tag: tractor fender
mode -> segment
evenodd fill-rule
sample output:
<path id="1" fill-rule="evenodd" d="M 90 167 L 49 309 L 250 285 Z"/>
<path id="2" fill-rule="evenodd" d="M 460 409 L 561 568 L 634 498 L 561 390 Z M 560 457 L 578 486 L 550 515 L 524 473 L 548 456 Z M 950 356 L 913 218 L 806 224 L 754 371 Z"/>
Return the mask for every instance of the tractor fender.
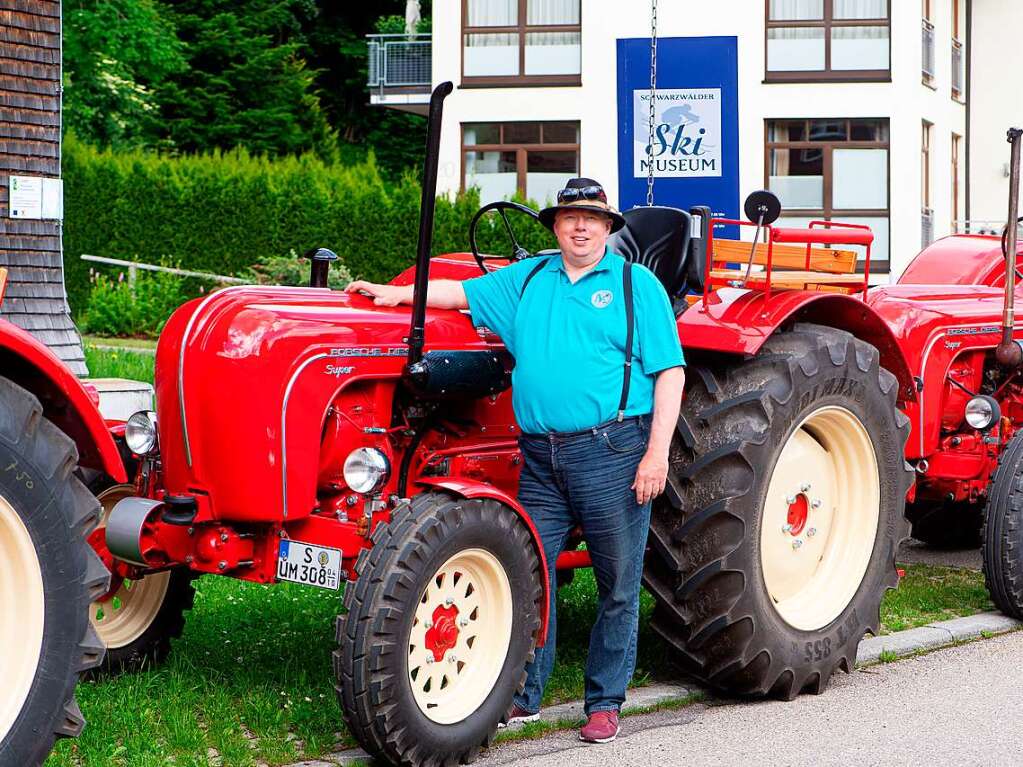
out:
<path id="1" fill-rule="evenodd" d="M 543 646 L 546 640 L 549 616 L 550 594 L 550 584 L 544 550 L 538 531 L 528 514 L 515 498 L 489 484 L 450 477 L 425 477 L 414 480 L 417 485 L 445 490 L 467 499 L 480 498 L 489 498 L 501 502 L 514 510 L 523 520 L 530 532 L 541 566 L 543 577 L 543 596 L 540 627 L 537 640 L 537 647 Z"/>
<path id="2" fill-rule="evenodd" d="M 44 415 L 75 442 L 79 455 L 78 461 L 81 466 L 103 472 L 115 482 L 122 483 L 127 481 L 126 471 L 116 445 L 102 416 L 80 380 L 44 345 L 25 331 L 9 322 L 0 320 L 0 374 L 34 395 L 41 403 Z"/>
<path id="3" fill-rule="evenodd" d="M 900 385 L 900 400 L 916 401 L 917 393 L 912 374 L 900 345 L 888 324 L 867 300 L 844 294 L 807 291 L 781 290 L 768 294 L 759 291 L 725 288 L 696 303 L 678 318 L 678 328 L 684 348 L 751 356 L 755 355 L 769 338 L 781 329 L 795 322 L 809 322 L 847 331 L 878 348 L 881 365 L 895 375 Z"/>

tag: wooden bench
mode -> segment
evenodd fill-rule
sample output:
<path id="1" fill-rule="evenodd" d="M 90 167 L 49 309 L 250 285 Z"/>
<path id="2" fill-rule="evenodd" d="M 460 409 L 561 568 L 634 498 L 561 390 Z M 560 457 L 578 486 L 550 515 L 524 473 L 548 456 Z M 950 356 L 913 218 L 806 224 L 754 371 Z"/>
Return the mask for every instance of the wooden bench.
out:
<path id="1" fill-rule="evenodd" d="M 864 275 L 854 273 L 858 256 L 855 251 L 829 248 L 810 247 L 809 269 L 806 268 L 807 246 L 775 243 L 772 249 L 771 287 L 849 293 L 863 289 Z M 744 281 L 750 257 L 751 242 L 714 238 L 710 278 L 715 281 Z M 767 284 L 767 269 L 751 271 L 746 282 L 752 287 L 760 288 Z M 768 248 L 766 243 L 757 243 L 752 262 L 754 266 L 766 267 Z M 739 268 L 728 268 L 724 264 L 740 264 Z"/>

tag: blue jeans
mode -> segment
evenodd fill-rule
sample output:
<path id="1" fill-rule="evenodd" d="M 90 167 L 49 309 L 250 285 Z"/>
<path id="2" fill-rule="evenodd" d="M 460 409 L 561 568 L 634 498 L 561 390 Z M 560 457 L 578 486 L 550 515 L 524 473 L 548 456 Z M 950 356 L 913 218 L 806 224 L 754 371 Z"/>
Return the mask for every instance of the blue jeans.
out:
<path id="1" fill-rule="evenodd" d="M 556 596 L 555 563 L 570 531 L 580 524 L 592 559 L 598 592 L 598 613 L 591 631 L 585 678 L 585 713 L 620 709 L 635 667 L 640 585 L 651 504 L 638 505 L 632 483 L 649 438 L 649 416 L 641 416 L 570 434 L 522 435 L 519 441 L 523 459 L 518 498 L 535 523 L 544 546 L 550 580 L 550 618 L 547 639 L 528 666 L 524 691 L 513 700 L 518 707 L 532 713 L 540 709 L 543 690 L 554 666 L 556 646 Z"/>

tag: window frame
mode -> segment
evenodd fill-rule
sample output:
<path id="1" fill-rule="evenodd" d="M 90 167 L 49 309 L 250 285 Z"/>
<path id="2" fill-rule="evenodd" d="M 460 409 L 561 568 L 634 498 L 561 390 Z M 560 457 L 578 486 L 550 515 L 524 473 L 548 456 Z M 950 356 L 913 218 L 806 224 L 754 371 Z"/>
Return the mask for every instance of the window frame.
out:
<path id="1" fill-rule="evenodd" d="M 892 0 L 886 0 L 886 17 L 882 19 L 834 19 L 833 14 L 833 0 L 823 0 L 823 12 L 821 20 L 771 20 L 770 15 L 770 0 L 765 0 L 764 63 L 764 83 L 870 82 L 891 82 L 892 38 Z M 837 27 L 888 27 L 888 49 L 889 67 L 882 70 L 831 70 L 832 30 Z M 804 70 L 794 71 L 772 70 L 768 69 L 768 37 L 771 29 L 814 28 L 824 30 L 824 69 L 809 71 Z"/>
<path id="2" fill-rule="evenodd" d="M 518 24 L 513 26 L 478 27 L 467 25 L 468 11 L 468 0 L 461 0 L 460 75 L 461 79 L 460 86 L 464 88 L 507 87 L 533 86 L 538 87 L 565 86 L 581 86 L 581 41 L 583 2 L 579 0 L 579 23 L 567 25 L 528 25 L 527 20 L 528 0 L 517 0 L 518 16 Z M 580 73 L 570 74 L 525 75 L 526 34 L 545 32 L 577 32 L 580 36 Z M 465 70 L 466 37 L 470 34 L 516 34 L 518 38 L 518 55 L 519 73 L 515 75 L 466 75 Z"/>
<path id="3" fill-rule="evenodd" d="M 823 207 L 816 209 L 803 208 L 795 209 L 783 209 L 777 225 L 784 226 L 784 217 L 792 217 L 842 221 L 847 218 L 887 218 L 889 225 L 889 254 L 882 260 L 871 257 L 871 272 L 886 273 L 890 272 L 891 254 L 891 124 L 889 117 L 867 116 L 863 117 L 791 117 L 765 118 L 764 123 L 764 188 L 770 190 L 771 151 L 778 149 L 813 149 L 822 151 L 823 172 Z M 833 209 L 833 153 L 835 148 L 848 149 L 883 149 L 887 151 L 886 187 L 886 208 L 858 209 Z M 838 140 L 820 141 L 770 141 L 770 131 L 772 124 L 783 123 L 804 122 L 804 136 L 810 136 L 810 123 L 817 121 L 845 121 L 845 136 L 851 136 L 851 122 L 855 120 L 877 120 L 887 124 L 889 133 L 887 141 Z M 861 270 L 859 263 L 856 269 Z"/>
<path id="4" fill-rule="evenodd" d="M 506 121 L 468 121 L 460 124 L 460 143 L 461 147 L 460 162 L 461 169 L 459 191 L 463 193 L 466 189 L 467 152 L 516 152 L 516 194 L 525 199 L 528 168 L 528 153 L 542 151 L 575 151 L 577 173 L 581 166 L 581 124 L 579 120 L 508 120 Z M 575 143 L 543 143 L 544 125 L 550 123 L 572 123 L 576 125 L 579 138 Z M 484 143 L 467 145 L 465 141 L 465 125 L 497 124 L 499 131 L 499 143 Z M 504 135 L 507 124 L 526 125 L 540 125 L 540 143 L 506 143 Z"/>

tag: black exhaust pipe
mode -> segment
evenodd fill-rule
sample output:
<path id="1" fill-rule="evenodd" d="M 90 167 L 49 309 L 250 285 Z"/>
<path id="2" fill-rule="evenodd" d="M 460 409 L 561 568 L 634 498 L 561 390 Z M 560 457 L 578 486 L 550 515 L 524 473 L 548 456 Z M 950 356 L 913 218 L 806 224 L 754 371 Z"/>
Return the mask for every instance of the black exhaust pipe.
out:
<path id="1" fill-rule="evenodd" d="M 1010 157 L 1009 202 L 1008 219 L 1002 241 L 1005 258 L 1005 291 L 1002 324 L 1002 338 L 995 351 L 996 361 L 1005 369 L 1016 369 L 1023 363 L 1023 347 L 1013 339 L 1014 317 L 1014 299 L 1017 247 L 1017 231 L 1019 211 L 1019 195 L 1022 129 L 1010 128 L 1006 136 L 1011 148 Z"/>
<path id="2" fill-rule="evenodd" d="M 453 90 L 453 82 L 447 81 L 439 84 L 433 91 L 430 100 L 425 158 L 423 171 L 421 205 L 411 326 L 408 341 L 409 346 L 408 365 L 413 365 L 422 359 L 424 340 L 426 308 L 439 160 L 439 149 L 442 121 L 443 101 Z"/>

